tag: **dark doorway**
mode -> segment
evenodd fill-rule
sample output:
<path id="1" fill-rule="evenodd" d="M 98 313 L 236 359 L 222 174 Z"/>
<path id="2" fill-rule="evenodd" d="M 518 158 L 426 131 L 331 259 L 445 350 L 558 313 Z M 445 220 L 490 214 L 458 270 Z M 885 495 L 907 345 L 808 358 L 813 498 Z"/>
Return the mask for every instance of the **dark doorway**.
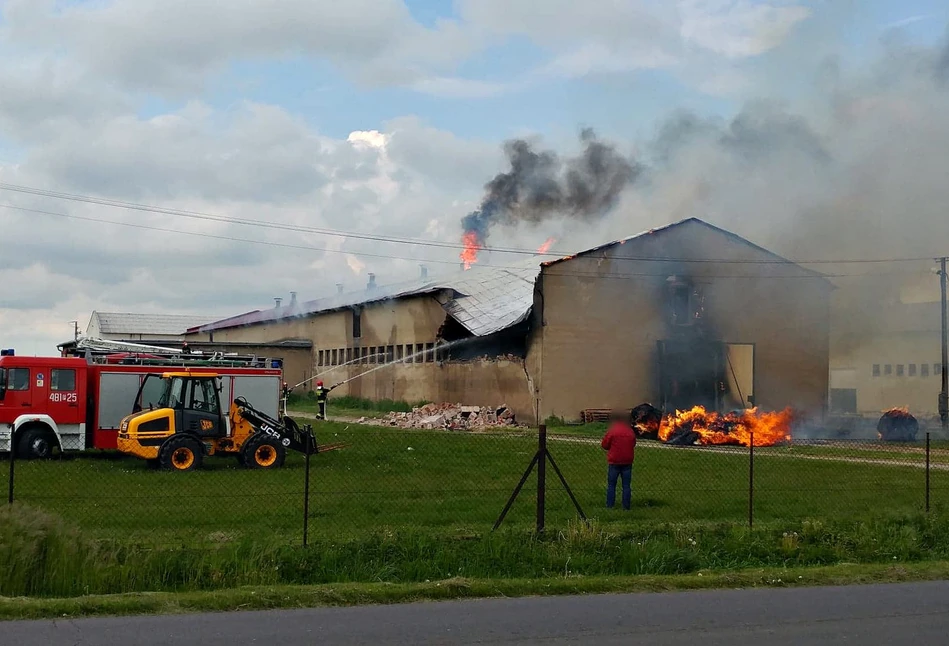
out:
<path id="1" fill-rule="evenodd" d="M 695 406 L 704 406 L 707 410 L 721 411 L 729 389 L 726 367 L 726 348 L 724 343 L 691 338 L 678 340 L 664 340 L 658 342 L 658 357 L 660 408 L 664 411 L 687 410 Z"/>

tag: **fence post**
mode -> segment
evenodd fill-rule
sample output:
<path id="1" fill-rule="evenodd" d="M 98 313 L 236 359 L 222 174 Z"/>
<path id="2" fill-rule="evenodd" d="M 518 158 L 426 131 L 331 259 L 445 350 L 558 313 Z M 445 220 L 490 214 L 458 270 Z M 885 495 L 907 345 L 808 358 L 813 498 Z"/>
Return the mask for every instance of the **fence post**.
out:
<path id="1" fill-rule="evenodd" d="M 925 480 L 926 484 L 925 497 L 925 508 L 927 515 L 930 511 L 930 490 L 931 492 L 930 483 L 930 433 L 927 431 L 926 438 L 926 461 Z"/>
<path id="2" fill-rule="evenodd" d="M 312 434 L 310 425 L 306 425 L 306 440 L 305 463 L 304 490 L 303 536 L 303 547 L 307 547 L 308 541 L 309 500 L 311 454 L 314 448 L 311 443 Z"/>
<path id="3" fill-rule="evenodd" d="M 538 442 L 538 452 L 537 495 L 536 529 L 538 534 L 543 534 L 545 527 L 545 504 L 546 482 L 547 440 L 547 429 L 545 424 L 539 425 Z"/>
<path id="4" fill-rule="evenodd" d="M 14 501 L 14 470 L 15 456 L 13 440 L 13 434 L 11 431 L 10 442 L 9 475 L 8 496 L 8 504 L 12 505 Z"/>
<path id="5" fill-rule="evenodd" d="M 754 435 L 752 431 L 750 435 L 749 452 L 749 472 L 748 509 L 748 516 L 749 528 L 753 527 L 754 495 Z"/>

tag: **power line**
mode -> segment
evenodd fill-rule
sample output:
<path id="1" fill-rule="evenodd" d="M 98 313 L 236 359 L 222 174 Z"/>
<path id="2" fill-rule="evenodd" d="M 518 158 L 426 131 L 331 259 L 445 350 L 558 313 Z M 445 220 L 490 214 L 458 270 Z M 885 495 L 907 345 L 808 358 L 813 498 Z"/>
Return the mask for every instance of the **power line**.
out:
<path id="1" fill-rule="evenodd" d="M 367 240 L 379 242 L 461 250 L 466 247 L 462 244 L 338 230 L 225 216 L 196 211 L 159 207 L 131 202 L 42 189 L 0 182 L 0 189 L 38 196 L 154 213 L 186 218 L 270 229 Z M 917 262 L 931 260 L 931 256 L 881 259 L 860 259 L 804 260 L 794 261 L 787 259 L 765 260 L 737 259 L 705 259 L 635 256 L 613 256 L 615 260 L 708 264 L 787 265 L 828 264 L 859 264 Z M 576 252 L 539 251 L 519 248 L 490 247 L 482 249 L 494 253 L 503 253 L 560 258 L 571 256 Z M 368 257 L 398 257 L 358 252 Z"/>
<path id="2" fill-rule="evenodd" d="M 182 230 L 69 214 L 0 203 L 0 208 L 4 208 L 36 214 L 58 217 L 74 220 L 121 226 L 131 228 L 233 242 L 307 251 L 358 255 L 393 260 L 402 260 L 423 263 L 445 264 L 455 266 L 460 265 L 457 261 L 417 258 L 365 252 L 356 252 L 294 244 Z M 923 272 L 907 271 L 905 272 L 892 272 L 849 274 L 824 274 L 804 275 L 798 274 L 784 275 L 738 274 L 731 275 L 719 274 L 698 275 L 697 278 L 770 279 L 798 278 L 804 279 L 887 276 L 898 275 L 921 275 Z M 610 279 L 628 279 L 646 277 L 666 277 L 668 273 L 642 272 L 606 272 L 558 271 L 556 275 L 572 277 Z M 523 266 L 500 265 L 478 263 L 476 267 L 497 269 L 524 270 Z M 728 264 L 727 259 L 720 264 Z M 539 260 L 537 264 L 539 270 L 541 264 Z"/>

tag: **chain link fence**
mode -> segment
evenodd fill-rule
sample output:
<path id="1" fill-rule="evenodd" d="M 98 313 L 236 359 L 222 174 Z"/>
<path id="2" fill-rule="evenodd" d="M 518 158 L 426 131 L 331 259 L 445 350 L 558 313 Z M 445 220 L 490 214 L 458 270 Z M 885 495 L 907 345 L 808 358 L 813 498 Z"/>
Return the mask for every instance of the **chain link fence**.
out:
<path id="1" fill-rule="evenodd" d="M 813 518 L 859 518 L 874 514 L 904 514 L 941 508 L 949 488 L 949 442 L 933 440 L 926 432 L 915 442 L 886 442 L 870 440 L 810 439 L 772 446 L 678 446 L 640 439 L 632 472 L 632 507 L 623 511 L 618 490 L 615 509 L 606 509 L 607 463 L 600 441 L 606 425 L 533 429 L 417 430 L 341 422 L 317 422 L 314 427 L 318 445 L 337 447 L 308 457 L 291 452 L 282 468 L 249 471 L 230 457 L 208 457 L 200 470 L 181 473 L 156 470 L 143 460 L 112 453 L 69 454 L 45 461 L 0 459 L 0 481 L 9 485 L 6 500 L 59 515 L 93 537 L 159 546 L 194 547 L 241 540 L 262 541 L 299 545 L 308 538 L 343 539 L 377 532 L 415 530 L 465 536 L 485 533 L 496 527 L 561 529 L 577 519 L 579 513 L 605 527 L 620 530 L 667 522 L 765 523 Z M 536 456 L 549 456 L 542 466 L 525 473 Z M 538 478 L 543 482 L 542 505 L 538 505 Z M 523 487 L 512 502 L 512 492 L 523 479 Z"/>

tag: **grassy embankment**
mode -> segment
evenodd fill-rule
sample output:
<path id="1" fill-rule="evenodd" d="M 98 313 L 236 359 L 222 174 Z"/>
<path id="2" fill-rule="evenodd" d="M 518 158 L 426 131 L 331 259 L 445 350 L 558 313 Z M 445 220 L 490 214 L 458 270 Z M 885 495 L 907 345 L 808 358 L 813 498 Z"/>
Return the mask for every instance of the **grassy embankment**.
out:
<path id="1" fill-rule="evenodd" d="M 629 512 L 603 510 L 603 456 L 596 444 L 568 439 L 551 441 L 552 452 L 594 525 L 576 525 L 570 504 L 549 468 L 547 537 L 532 536 L 533 483 L 529 484 L 499 532 L 490 528 L 531 457 L 536 442 L 531 433 L 477 434 L 398 430 L 341 423 L 320 423 L 315 427 L 320 442 L 348 441 L 347 449 L 313 457 L 309 549 L 299 548 L 302 526 L 303 459 L 294 455 L 281 471 L 253 472 L 237 469 L 233 459 L 209 458 L 203 472 L 180 474 L 156 472 L 135 459 L 77 458 L 54 463 L 17 463 L 17 504 L 0 512 L 0 594 L 7 596 L 60 597 L 136 592 L 188 592 L 191 596 L 7 602 L 0 604 L 2 617 L 69 612 L 109 612 L 242 606 L 252 594 L 247 590 L 199 596 L 198 592 L 253 585 L 260 596 L 256 607 L 320 602 L 381 601 L 502 593 L 513 594 L 777 583 L 808 566 L 832 569 L 796 574 L 813 583 L 850 576 L 876 578 L 941 576 L 949 559 L 949 522 L 941 517 L 949 473 L 932 471 L 933 515 L 922 516 L 925 471 L 909 466 L 845 462 L 831 451 L 825 460 L 809 459 L 819 447 L 774 448 L 755 451 L 755 529 L 748 530 L 748 459 L 742 451 L 675 449 L 642 442 L 634 478 L 634 510 Z M 842 563 L 864 565 L 836 569 Z"/>

